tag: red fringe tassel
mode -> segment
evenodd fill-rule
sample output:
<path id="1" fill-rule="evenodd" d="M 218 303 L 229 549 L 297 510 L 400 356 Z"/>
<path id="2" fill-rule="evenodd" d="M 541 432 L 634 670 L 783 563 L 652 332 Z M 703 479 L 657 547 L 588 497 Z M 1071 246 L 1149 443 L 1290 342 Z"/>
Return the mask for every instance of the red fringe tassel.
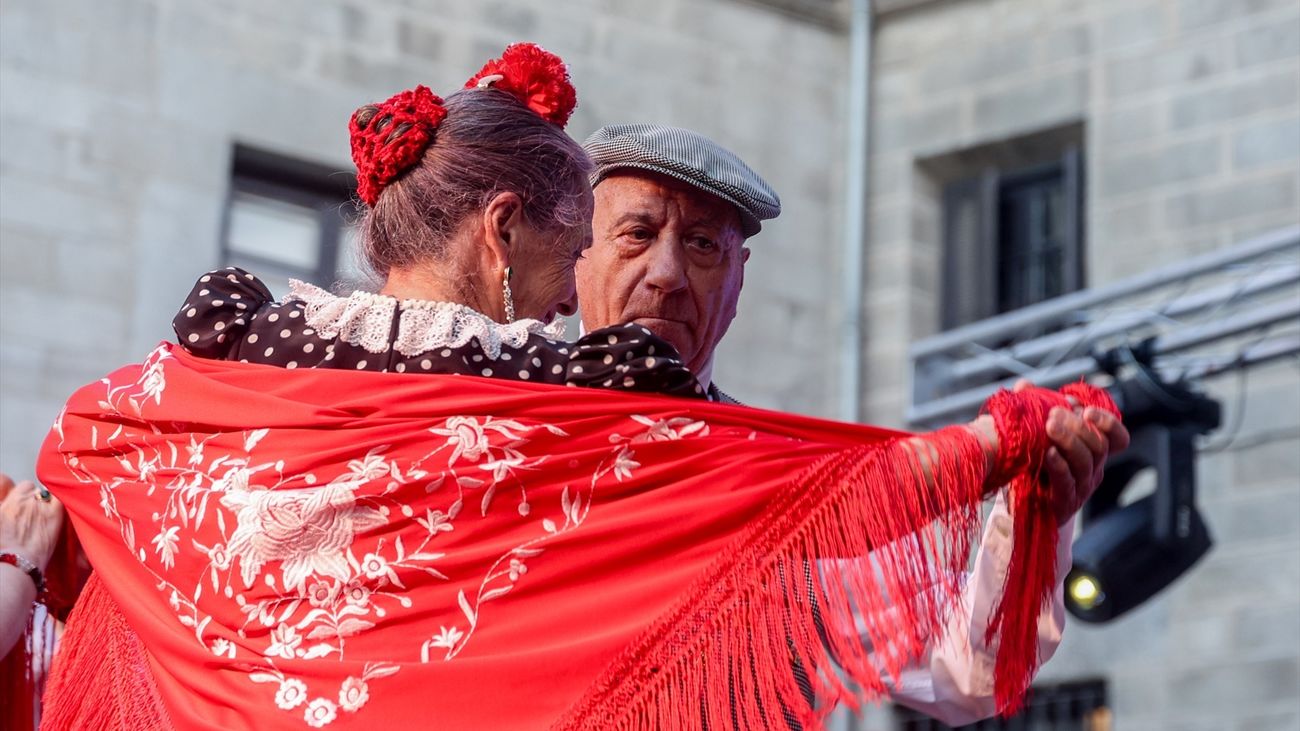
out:
<path id="1" fill-rule="evenodd" d="M 41 726 L 42 731 L 135 731 L 141 729 L 168 729 L 172 727 L 149 670 L 145 650 L 96 573 L 88 581 L 72 613 L 45 690 Z"/>
<path id="2" fill-rule="evenodd" d="M 966 427 L 950 427 L 925 437 L 839 451 L 797 479 L 759 522 L 694 585 L 673 613 L 658 622 L 609 667 L 590 691 L 552 728 L 556 731 L 788 730 L 791 716 L 805 729 L 822 728 L 826 714 L 840 701 L 856 709 L 861 698 L 878 699 L 941 630 L 960 599 L 963 572 L 981 524 L 981 505 L 990 487 L 985 453 L 977 436 Z M 1033 389 L 996 395 L 989 404 L 999 431 L 998 476 L 1011 478 L 1017 531 L 1005 594 L 991 621 L 988 639 L 998 638 L 995 690 L 1000 711 L 1008 715 L 1018 708 L 1037 668 L 1037 615 L 1055 589 L 1056 517 L 1049 493 L 1037 476 L 1047 447 L 1046 418 L 1052 406 L 1069 406 L 1064 395 Z M 1103 392 L 1082 384 L 1066 391 L 1084 404 L 1115 409 Z M 799 681 L 810 686 L 815 700 L 810 703 Z M 859 634 L 869 638 L 870 655 Z"/>

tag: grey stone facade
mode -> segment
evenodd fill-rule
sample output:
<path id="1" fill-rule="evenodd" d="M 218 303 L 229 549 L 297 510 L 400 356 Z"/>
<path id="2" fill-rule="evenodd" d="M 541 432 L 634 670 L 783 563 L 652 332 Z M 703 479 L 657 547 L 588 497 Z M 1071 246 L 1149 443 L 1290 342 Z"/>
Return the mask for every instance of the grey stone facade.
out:
<path id="1" fill-rule="evenodd" d="M 1086 167 L 1086 279 L 1094 287 L 1300 221 L 1300 5 L 1284 0 L 987 0 L 914 2 L 877 2 L 872 96 L 870 238 L 867 244 L 865 412 L 872 422 L 899 423 L 907 395 L 906 346 L 938 328 L 940 230 L 936 224 L 940 187 L 962 171 L 950 164 L 968 151 L 1044 134 L 1080 134 Z M 1300 729 L 1300 376 L 1291 361 L 1205 384 L 1226 407 L 1225 426 L 1241 418 L 1236 440 L 1200 459 L 1201 510 L 1218 542 L 1206 559 L 1169 590 L 1115 623 L 1095 627 L 1072 622 L 1060 651 L 1040 675 L 1043 682 L 1105 678 L 1117 729 Z M 859 728 L 890 729 L 888 714 L 869 713 Z M 1224 444 L 1220 434 L 1205 441 L 1209 448 Z"/>
<path id="2" fill-rule="evenodd" d="M 694 128 L 733 148 L 777 187 L 786 211 L 755 240 L 739 317 L 722 349 L 716 378 L 731 394 L 758 405 L 824 415 L 836 414 L 848 41 L 841 2 L 717 0 L 388 0 L 363 3 L 350 0 L 7 0 L 0 8 L 0 468 L 23 476 L 59 406 L 72 390 L 168 338 L 170 317 L 198 273 L 219 263 L 219 229 L 236 141 L 348 170 L 346 120 L 356 106 L 418 83 L 449 92 L 512 40 L 536 40 L 569 60 L 581 102 L 569 132 L 580 139 L 602 123 L 649 120 Z M 902 424 L 908 343 L 938 329 L 941 251 L 939 191 L 964 151 L 1039 133 L 1079 135 L 1086 155 L 1087 282 L 1094 286 L 1300 220 L 1300 8 L 1289 0 L 878 0 L 871 87 L 869 219 L 864 292 L 864 415 L 873 423 Z M 1102 627 L 1071 625 L 1065 644 L 1042 674 L 1047 679 L 1106 678 L 1119 730 L 1255 730 L 1300 728 L 1300 377 L 1290 362 L 1250 373 L 1238 440 L 1201 461 L 1202 507 L 1219 545 L 1190 576 L 1122 621 Z M 1235 417 L 1239 382 L 1230 376 L 1209 384 Z M 891 729 L 887 712 L 875 711 L 853 726 Z"/>

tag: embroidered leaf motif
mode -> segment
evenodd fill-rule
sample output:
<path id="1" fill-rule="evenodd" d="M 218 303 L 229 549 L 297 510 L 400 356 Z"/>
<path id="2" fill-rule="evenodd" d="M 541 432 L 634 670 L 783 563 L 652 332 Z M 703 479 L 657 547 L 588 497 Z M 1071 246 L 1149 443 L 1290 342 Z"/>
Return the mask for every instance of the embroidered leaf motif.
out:
<path id="1" fill-rule="evenodd" d="M 363 674 L 363 679 L 368 680 L 374 678 L 386 677 L 395 674 L 399 671 L 400 666 L 389 664 L 383 664 L 375 663 L 367 666 Z"/>
<path id="2" fill-rule="evenodd" d="M 303 655 L 303 659 L 312 659 L 325 656 L 331 652 L 335 651 L 335 648 L 327 644 L 322 643 L 313 646 L 306 651 Z"/>
<path id="3" fill-rule="evenodd" d="M 245 439 L 244 446 L 244 451 L 251 452 L 256 446 L 266 435 L 269 431 L 269 428 L 263 428 L 252 431 Z"/>
<path id="4" fill-rule="evenodd" d="M 458 592 L 458 602 L 460 607 L 472 626 L 476 624 L 476 614 L 469 602 L 463 589 Z"/>
<path id="5" fill-rule="evenodd" d="M 359 633 L 374 626 L 374 623 L 354 617 L 348 617 L 339 622 L 338 627 L 338 635 L 344 637 L 351 636 Z"/>
<path id="6" fill-rule="evenodd" d="M 485 592 L 482 596 L 481 601 L 487 601 L 507 594 L 513 587 L 513 585 L 506 585 Z"/>

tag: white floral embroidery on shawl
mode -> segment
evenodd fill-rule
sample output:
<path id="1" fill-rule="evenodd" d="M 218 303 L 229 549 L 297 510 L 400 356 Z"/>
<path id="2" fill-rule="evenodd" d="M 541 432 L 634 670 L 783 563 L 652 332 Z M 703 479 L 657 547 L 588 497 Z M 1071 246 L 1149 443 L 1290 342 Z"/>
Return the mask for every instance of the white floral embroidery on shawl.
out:
<path id="1" fill-rule="evenodd" d="M 123 543 L 152 574 L 177 619 L 206 651 L 246 672 L 251 682 L 276 686 L 267 700 L 312 727 L 325 727 L 344 714 L 359 714 L 373 695 L 372 681 L 398 673 L 400 661 L 452 661 L 467 648 L 484 620 L 485 604 L 505 598 L 528 574 L 529 563 L 544 555 L 549 539 L 577 529 L 589 518 L 599 483 L 608 476 L 622 482 L 640 468 L 632 447 L 638 443 L 708 435 L 707 423 L 683 418 L 656 420 L 631 414 L 629 435 L 612 435 L 609 454 L 598 463 L 582 490 L 563 487 L 557 504 L 538 516 L 519 474 L 544 462 L 548 456 L 527 453 L 535 434 L 564 439 L 570 435 L 555 425 L 485 417 L 457 416 L 429 429 L 433 447 L 425 456 L 401 464 L 384 456 L 388 447 L 378 446 L 332 475 L 286 474 L 284 462 L 258 462 L 258 445 L 269 433 L 266 428 L 243 432 L 241 452 L 221 451 L 208 443 L 216 435 L 162 452 L 124 449 L 118 462 L 129 479 L 98 477 L 69 455 L 66 466 L 84 483 L 98 486 L 101 507 L 119 526 Z M 464 619 L 412 640 L 411 656 L 364 663 L 361 674 L 347 676 L 330 696 L 313 694 L 304 679 L 284 671 L 277 661 L 343 661 L 347 656 L 347 639 L 365 633 L 393 607 L 413 607 L 400 575 L 420 571 L 439 581 L 450 580 L 437 567 L 446 554 L 436 550 L 438 536 L 454 531 L 470 500 L 481 517 L 490 514 L 502 490 L 517 495 L 512 508 L 518 519 L 537 526 L 537 534 L 497 557 L 483 576 L 456 592 L 456 608 Z M 146 360 L 137 383 L 107 389 L 100 408 L 139 418 L 149 403 L 163 403 L 169 353 L 160 347 Z M 152 479 L 158 506 L 149 524 L 139 525 L 140 515 L 125 516 L 118 511 L 116 490 Z M 388 523 L 396 512 L 419 527 L 417 542 L 408 546 L 399 535 L 357 551 L 357 536 Z M 214 626 L 203 602 L 231 602 L 245 618 L 233 635 Z M 195 586 L 175 586 L 166 573 L 182 555 L 206 566 Z M 424 515 L 388 496 L 403 485 L 419 484 L 430 497 Z M 109 435 L 93 434 L 91 448 L 120 449 L 134 436 L 123 426 Z M 214 522 L 220 540 L 209 546 L 198 539 L 199 529 Z M 153 531 L 153 557 L 137 540 L 137 531 Z M 442 452 L 446 470 L 425 470 L 420 465 Z M 62 415 L 54 429 L 63 438 Z"/>

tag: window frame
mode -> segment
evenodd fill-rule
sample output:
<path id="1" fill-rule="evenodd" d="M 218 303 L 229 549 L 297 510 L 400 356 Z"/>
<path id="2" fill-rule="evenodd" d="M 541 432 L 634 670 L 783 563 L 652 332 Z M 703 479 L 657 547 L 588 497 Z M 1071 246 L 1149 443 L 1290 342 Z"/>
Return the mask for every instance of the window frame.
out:
<path id="1" fill-rule="evenodd" d="M 326 287 L 333 285 L 338 276 L 338 267 L 347 225 L 358 213 L 354 175 L 331 167 L 236 143 L 232 159 L 230 183 L 222 210 L 219 253 L 223 267 L 235 262 L 246 262 L 259 268 L 254 274 L 298 278 Z M 318 228 L 316 269 L 308 271 L 258 254 L 232 250 L 230 238 L 232 231 L 232 211 L 242 193 L 315 211 Z"/>
<path id="2" fill-rule="evenodd" d="M 1005 189 L 1036 178 L 1059 175 L 1063 190 L 1062 294 L 1083 289 L 1086 281 L 1084 198 L 1085 194 L 1083 156 L 1080 145 L 1070 143 L 1054 160 L 1009 169 L 995 165 L 987 165 L 976 174 L 947 184 L 942 189 L 942 261 L 943 294 L 940 309 L 941 329 L 946 330 L 1013 310 L 1002 308 L 1001 237 L 1000 209 Z M 972 207 L 976 219 L 972 229 L 963 229 L 964 222 L 958 215 L 962 207 Z"/>

